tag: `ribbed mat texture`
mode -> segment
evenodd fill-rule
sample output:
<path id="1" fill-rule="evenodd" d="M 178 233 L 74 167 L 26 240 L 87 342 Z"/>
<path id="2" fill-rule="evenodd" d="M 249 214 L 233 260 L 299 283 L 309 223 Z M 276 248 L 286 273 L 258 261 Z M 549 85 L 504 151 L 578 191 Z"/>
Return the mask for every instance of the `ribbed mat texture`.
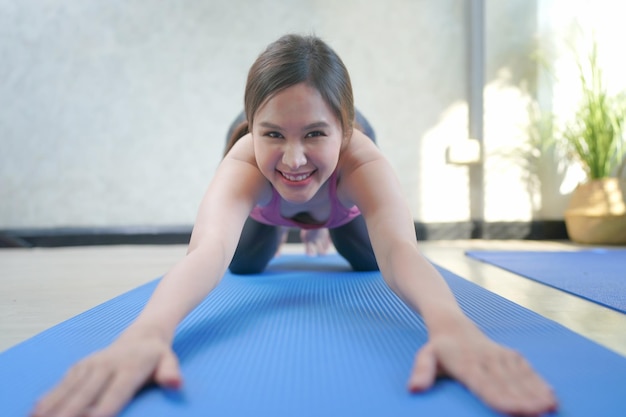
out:
<path id="1" fill-rule="evenodd" d="M 174 345 L 180 359 L 186 385 L 180 393 L 168 392 L 155 388 L 145 389 L 123 412 L 123 417 L 286 416 L 437 416 L 448 417 L 497 415 L 455 381 L 440 380 L 430 392 L 412 396 L 404 389 L 416 352 L 428 335 L 420 317 L 408 309 L 386 286 L 379 273 L 352 273 L 338 255 L 318 258 L 285 255 L 275 260 L 268 271 L 254 276 L 226 275 L 218 287 L 180 325 Z M 446 271 L 441 270 L 465 311 L 493 338 L 522 352 L 555 389 L 563 407 L 557 416 L 626 417 L 626 359 L 599 346 L 560 326 Z M 155 281 L 120 296 L 54 327 L 0 354 L 0 416 L 26 416 L 34 401 L 61 378 L 68 367 L 80 358 L 109 344 L 138 314 L 156 285 Z"/>
<path id="2" fill-rule="evenodd" d="M 578 296 L 621 312 L 626 313 L 626 249 L 587 249 L 576 251 L 469 251 L 465 253 L 471 257 L 517 274 Z"/>

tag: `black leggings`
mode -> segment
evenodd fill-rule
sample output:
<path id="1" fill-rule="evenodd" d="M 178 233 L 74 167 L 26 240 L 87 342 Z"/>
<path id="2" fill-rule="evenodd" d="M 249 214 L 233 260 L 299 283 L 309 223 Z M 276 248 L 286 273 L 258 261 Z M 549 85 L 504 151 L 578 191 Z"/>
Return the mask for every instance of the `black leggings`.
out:
<path id="1" fill-rule="evenodd" d="M 253 219 L 248 217 L 242 231 L 239 242 L 229 268 L 232 273 L 239 274 L 253 274 L 262 272 L 275 254 L 280 244 L 281 235 L 280 227 L 263 224 Z M 329 230 L 331 239 L 338 253 L 346 259 L 355 271 L 368 271 L 379 270 L 373 251 L 363 216 L 360 215 L 346 224 Z M 375 142 L 375 134 L 369 122 L 356 110 L 356 120 L 363 132 Z M 241 123 L 245 119 L 242 112 L 232 124 L 227 137 L 229 138 L 235 126 Z"/>
<path id="2" fill-rule="evenodd" d="M 249 217 L 245 224 L 237 247 L 229 268 L 232 273 L 239 274 L 253 274 L 262 272 L 275 254 L 279 246 L 281 236 L 280 227 L 263 224 Z M 346 259 L 355 271 L 370 271 L 379 270 L 373 251 L 363 216 L 361 215 L 344 225 L 329 230 L 331 239 L 338 253 Z"/>

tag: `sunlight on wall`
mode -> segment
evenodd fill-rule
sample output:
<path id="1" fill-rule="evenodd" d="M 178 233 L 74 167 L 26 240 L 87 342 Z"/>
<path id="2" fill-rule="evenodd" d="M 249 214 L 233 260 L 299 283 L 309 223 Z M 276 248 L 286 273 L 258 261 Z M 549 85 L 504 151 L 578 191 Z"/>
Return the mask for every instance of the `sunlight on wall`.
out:
<path id="1" fill-rule="evenodd" d="M 422 151 L 425 156 L 421 162 L 421 169 L 423 173 L 419 187 L 423 197 L 429 196 L 429 202 L 424 198 L 419 202 L 423 222 L 452 222 L 469 220 L 469 172 L 466 166 L 446 165 L 445 160 L 446 148 L 456 141 L 467 140 L 468 132 L 468 110 L 466 101 L 457 101 L 443 112 L 438 123 L 424 134 L 422 142 Z"/>
<path id="2" fill-rule="evenodd" d="M 511 85 L 511 71 L 507 68 L 502 68 L 497 75 L 497 79 L 487 84 L 484 91 L 485 101 L 485 129 L 484 133 L 485 159 L 485 220 L 494 221 L 531 220 L 534 212 L 532 202 L 538 199 L 537 191 L 533 188 L 529 174 L 523 146 L 526 140 L 528 125 L 528 108 L 530 97 L 523 87 Z"/>

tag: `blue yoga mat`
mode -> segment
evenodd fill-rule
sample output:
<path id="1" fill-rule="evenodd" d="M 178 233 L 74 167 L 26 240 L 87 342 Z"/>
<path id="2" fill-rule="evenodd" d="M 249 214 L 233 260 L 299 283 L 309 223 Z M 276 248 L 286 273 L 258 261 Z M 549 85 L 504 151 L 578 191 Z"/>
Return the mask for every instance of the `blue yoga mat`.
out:
<path id="1" fill-rule="evenodd" d="M 471 251 L 465 252 L 468 256 L 499 267 L 514 273 L 567 292 L 616 310 L 626 313 L 626 249 L 591 249 L 576 251 Z"/>
<path id="2" fill-rule="evenodd" d="M 379 273 L 350 272 L 346 263 L 337 256 L 318 258 L 285 255 L 275 260 L 268 271 L 254 276 L 226 275 L 221 283 L 180 325 L 174 343 L 186 381 L 182 392 L 174 393 L 152 388 L 144 389 L 121 414 L 125 417 L 284 416 L 430 416 L 497 416 L 456 381 L 440 380 L 429 393 L 410 395 L 405 386 L 415 353 L 426 340 L 427 332 L 420 317 L 407 308 L 386 286 Z M 441 270 L 465 311 L 491 337 L 522 352 L 554 388 L 561 402 L 561 410 L 556 416 L 587 417 L 591 416 L 620 417 L 626 416 L 626 359 L 542 317 L 445 270 Z M 60 379 L 69 366 L 82 357 L 109 344 L 139 313 L 156 285 L 155 281 L 124 294 L 56 326 L 0 354 L 0 415 L 10 417 L 26 416 L 34 401 Z"/>

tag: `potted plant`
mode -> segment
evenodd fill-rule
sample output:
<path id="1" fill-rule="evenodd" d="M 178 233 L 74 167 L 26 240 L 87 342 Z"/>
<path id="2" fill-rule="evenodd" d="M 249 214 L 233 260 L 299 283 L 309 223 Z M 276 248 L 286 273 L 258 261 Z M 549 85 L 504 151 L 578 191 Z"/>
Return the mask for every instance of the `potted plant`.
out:
<path id="1" fill-rule="evenodd" d="M 572 241 L 587 244 L 626 244 L 626 180 L 624 174 L 626 163 L 626 141 L 624 135 L 626 108 L 624 95 L 610 96 L 607 92 L 597 58 L 597 45 L 595 41 L 585 63 L 578 60 L 579 78 L 582 90 L 582 97 L 574 119 L 563 129 L 562 136 L 573 158 L 581 164 L 587 174 L 587 180 L 579 185 L 573 193 L 565 214 L 565 222 L 568 234 Z"/>

